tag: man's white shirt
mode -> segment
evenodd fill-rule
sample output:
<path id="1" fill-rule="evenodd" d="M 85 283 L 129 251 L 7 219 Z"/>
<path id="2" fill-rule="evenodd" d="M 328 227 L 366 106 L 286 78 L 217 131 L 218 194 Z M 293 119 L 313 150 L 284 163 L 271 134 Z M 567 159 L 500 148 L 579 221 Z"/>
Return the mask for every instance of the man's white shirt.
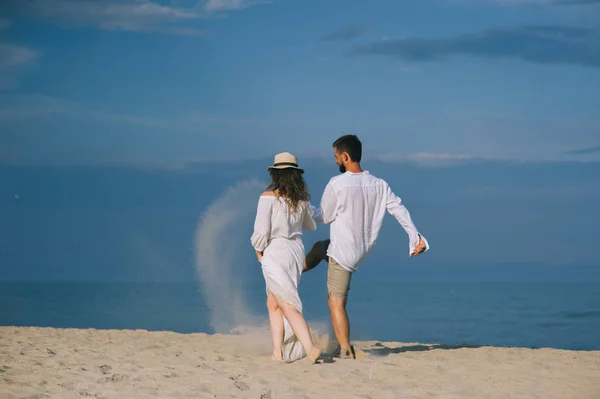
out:
<path id="1" fill-rule="evenodd" d="M 315 209 L 314 220 L 320 224 L 330 224 L 330 244 L 326 254 L 337 261 L 344 269 L 353 272 L 364 262 L 375 245 L 386 211 L 393 215 L 408 234 L 409 242 L 409 255 L 414 252 L 421 236 L 428 251 L 429 245 L 426 239 L 417 230 L 406 207 L 402 203 L 401 199 L 394 194 L 387 182 L 372 175 L 367 170 L 356 174 L 348 171 L 331 179 L 325 188 L 319 208 Z"/>

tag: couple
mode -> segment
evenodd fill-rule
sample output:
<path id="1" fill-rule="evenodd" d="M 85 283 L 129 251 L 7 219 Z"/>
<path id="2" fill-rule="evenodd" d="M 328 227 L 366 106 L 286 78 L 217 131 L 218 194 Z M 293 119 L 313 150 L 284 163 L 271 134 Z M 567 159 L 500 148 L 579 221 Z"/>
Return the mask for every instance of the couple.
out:
<path id="1" fill-rule="evenodd" d="M 308 326 L 302 314 L 302 304 L 298 292 L 298 285 L 302 273 L 316 267 L 323 259 L 328 261 L 327 285 L 328 301 L 333 329 L 340 347 L 340 358 L 354 358 L 354 351 L 350 344 L 349 333 L 350 329 L 346 305 L 352 275 L 365 260 L 375 244 L 386 211 L 393 215 L 409 235 L 409 257 L 415 256 L 429 249 L 426 239 L 418 233 L 407 210 L 385 181 L 376 177 L 361 169 L 362 144 L 356 135 L 344 135 L 333 143 L 335 160 L 342 174 L 331 179 L 325 189 L 318 210 L 310 205 L 310 195 L 295 156 L 289 153 L 276 154 L 273 166 L 267 167 L 272 181 L 259 199 L 251 242 L 261 263 L 267 291 L 267 305 L 273 342 L 273 360 L 291 360 L 289 354 L 296 339 L 300 342 L 308 358 L 315 364 L 322 352 L 314 346 Z M 305 257 L 302 235 L 303 230 L 315 231 L 317 224 L 330 224 L 330 239 L 317 242 Z M 288 325 L 293 332 L 286 333 Z"/>

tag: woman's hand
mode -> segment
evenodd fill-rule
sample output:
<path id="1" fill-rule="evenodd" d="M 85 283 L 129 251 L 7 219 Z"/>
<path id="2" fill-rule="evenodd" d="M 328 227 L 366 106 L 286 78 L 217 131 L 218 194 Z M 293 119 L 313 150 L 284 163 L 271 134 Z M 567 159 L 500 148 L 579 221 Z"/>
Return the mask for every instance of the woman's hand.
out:
<path id="1" fill-rule="evenodd" d="M 263 252 L 261 251 L 256 251 L 257 258 L 259 263 L 261 263 L 263 255 Z"/>

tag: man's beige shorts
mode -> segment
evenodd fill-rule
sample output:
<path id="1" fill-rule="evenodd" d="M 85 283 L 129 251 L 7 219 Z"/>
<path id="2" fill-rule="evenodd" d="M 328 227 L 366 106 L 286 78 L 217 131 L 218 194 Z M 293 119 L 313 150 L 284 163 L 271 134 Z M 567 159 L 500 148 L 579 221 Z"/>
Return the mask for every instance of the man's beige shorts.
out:
<path id="1" fill-rule="evenodd" d="M 341 266 L 331 257 L 329 257 L 328 268 L 327 280 L 327 284 L 328 294 L 333 297 L 340 298 L 346 298 L 350 289 L 350 285 L 352 273 L 346 270 Z"/>

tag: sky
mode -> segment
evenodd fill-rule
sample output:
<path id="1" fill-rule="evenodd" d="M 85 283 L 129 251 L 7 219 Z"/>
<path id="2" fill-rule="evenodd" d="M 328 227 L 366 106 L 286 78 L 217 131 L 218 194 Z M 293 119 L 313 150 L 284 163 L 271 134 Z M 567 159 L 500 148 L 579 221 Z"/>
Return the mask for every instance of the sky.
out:
<path id="1" fill-rule="evenodd" d="M 219 0 L 195 1 L 104 0 L 6 0 L 0 7 L 0 163 L 15 165 L 151 165 L 176 169 L 191 162 L 256 159 L 287 150 L 302 156 L 331 156 L 331 142 L 343 133 L 356 133 L 363 140 L 366 158 L 391 161 L 408 160 L 420 163 L 460 162 L 470 159 L 534 161 L 600 161 L 600 0 L 431 0 L 407 1 L 385 0 Z"/>
<path id="2" fill-rule="evenodd" d="M 456 272 L 462 265 L 498 267 L 504 277 L 527 275 L 521 265 L 592 267 L 597 282 L 600 182 L 600 0 L 372 0 L 368 2 L 344 0 L 156 0 L 4 0 L 0 9 L 0 279 L 90 279 L 189 278 L 194 275 L 193 242 L 200 215 L 229 187 L 247 179 L 267 180 L 265 169 L 276 152 L 290 151 L 298 155 L 316 206 L 327 181 L 338 172 L 330 144 L 342 134 L 356 133 L 363 142 L 363 168 L 387 180 L 409 209 L 416 224 L 433 246 L 425 258 L 408 262 L 405 234 L 391 216 L 387 217 L 370 264 L 376 269 L 401 267 L 401 276 L 421 270 L 425 279 Z M 247 194 L 249 210 L 239 242 L 248 242 L 255 203 Z M 306 235 L 306 246 L 328 235 L 327 228 Z M 571 278 L 588 279 L 590 270 L 571 269 Z M 239 253 L 241 265 L 253 260 L 251 250 Z"/>

